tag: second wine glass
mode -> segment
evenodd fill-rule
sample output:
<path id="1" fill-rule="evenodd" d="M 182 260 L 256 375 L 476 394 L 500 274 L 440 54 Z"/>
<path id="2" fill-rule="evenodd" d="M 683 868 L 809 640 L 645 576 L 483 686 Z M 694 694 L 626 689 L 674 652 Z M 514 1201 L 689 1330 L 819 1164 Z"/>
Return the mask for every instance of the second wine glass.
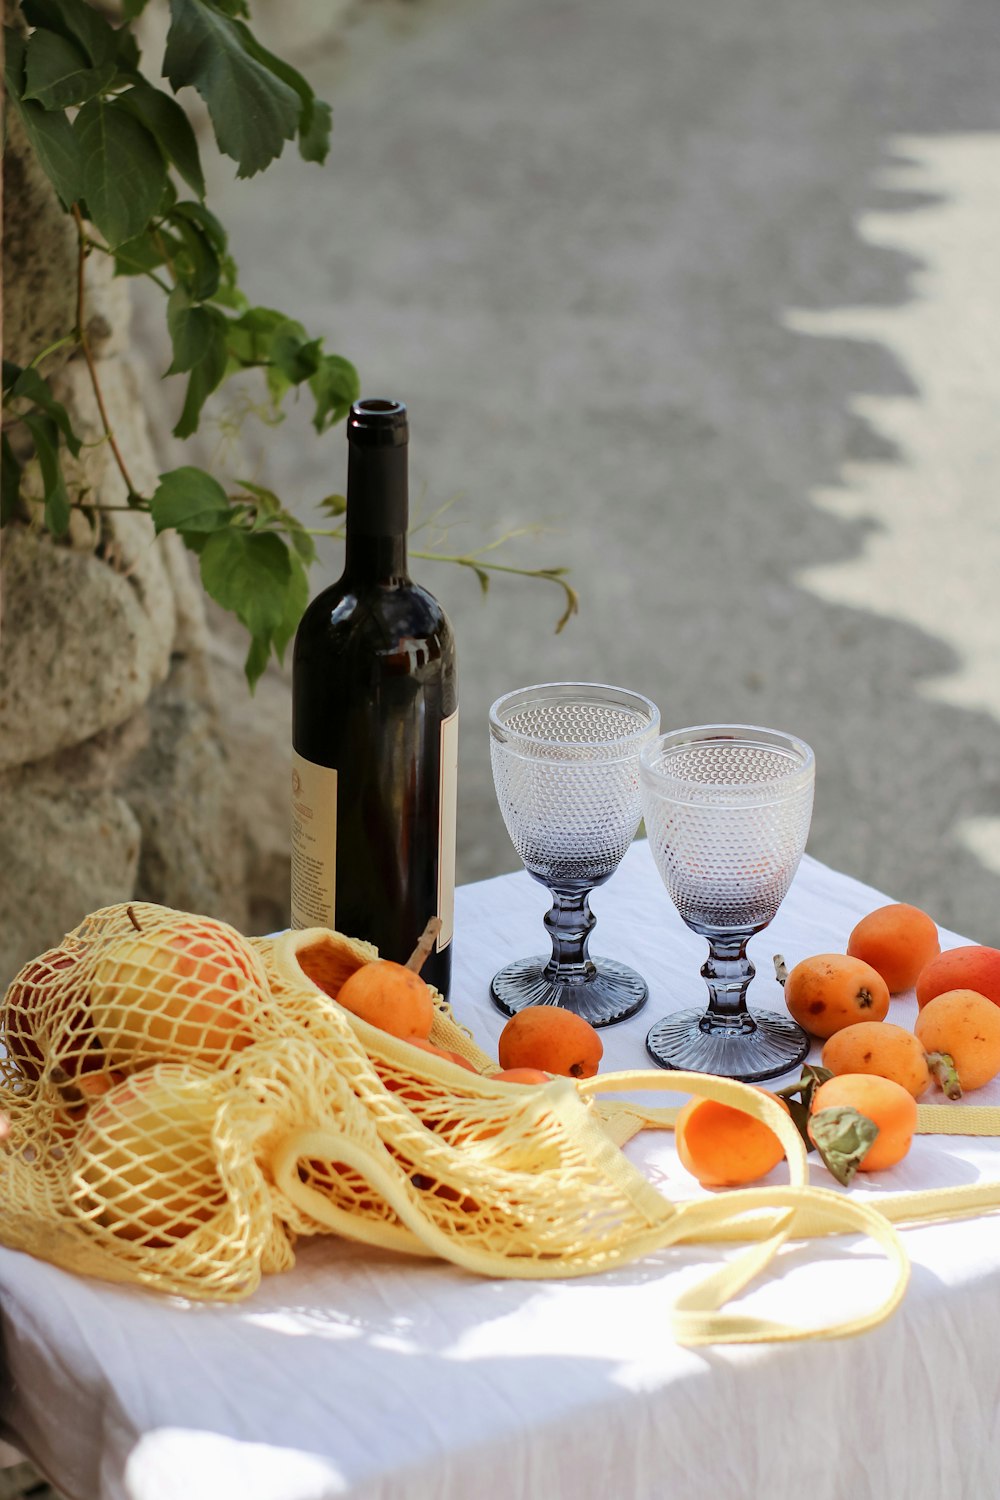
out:
<path id="1" fill-rule="evenodd" d="M 611 877 L 635 835 L 640 820 L 639 753 L 659 728 L 659 711 L 648 698 L 618 687 L 581 683 L 556 683 L 525 687 L 496 700 L 490 711 L 491 762 L 499 805 L 507 830 L 528 872 L 549 889 L 554 904 L 544 919 L 552 944 L 551 954 L 514 961 L 495 975 L 490 988 L 495 1005 L 508 1016 L 529 1005 L 558 1005 L 580 1014 L 594 1026 L 610 1025 L 636 1013 L 648 997 L 646 981 L 618 960 L 590 957 L 588 942 L 596 920 L 589 908 L 590 891 Z"/>
<path id="2" fill-rule="evenodd" d="M 804 1060 L 810 1046 L 808 1035 L 786 1014 L 749 1010 L 745 997 L 755 971 L 746 951 L 749 939 L 769 925 L 786 895 L 804 851 L 812 813 L 815 763 L 811 747 L 794 736 L 752 725 L 707 725 L 678 730 L 651 741 L 641 756 L 642 804 L 651 850 L 665 887 L 685 924 L 709 942 L 709 958 L 700 971 L 708 986 L 708 1006 L 676 1011 L 657 1023 L 647 1036 L 647 1051 L 663 1067 L 716 1074 L 751 1082 L 778 1076 Z"/>

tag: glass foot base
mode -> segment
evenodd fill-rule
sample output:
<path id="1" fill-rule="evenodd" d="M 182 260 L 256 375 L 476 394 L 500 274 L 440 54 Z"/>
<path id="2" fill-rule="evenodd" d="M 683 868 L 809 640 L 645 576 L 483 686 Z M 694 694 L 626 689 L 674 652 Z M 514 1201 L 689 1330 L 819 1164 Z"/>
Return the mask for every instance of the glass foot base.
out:
<path id="1" fill-rule="evenodd" d="M 810 1038 L 793 1020 L 774 1012 L 758 1011 L 747 1017 L 748 1027 L 744 1029 L 704 1029 L 705 1009 L 692 1008 L 668 1016 L 651 1027 L 646 1039 L 646 1048 L 652 1059 L 663 1068 L 711 1074 L 745 1082 L 757 1082 L 784 1074 L 805 1060 L 810 1048 Z"/>
<path id="2" fill-rule="evenodd" d="M 530 1005 L 555 1005 L 578 1014 L 595 1027 L 611 1025 L 635 1015 L 647 1001 L 648 990 L 645 980 L 628 966 L 613 960 L 598 958 L 591 959 L 595 972 L 592 977 L 573 982 L 561 981 L 547 977 L 544 971 L 551 958 L 544 955 L 516 961 L 495 974 L 490 987 L 491 998 L 498 1009 L 509 1017 Z"/>

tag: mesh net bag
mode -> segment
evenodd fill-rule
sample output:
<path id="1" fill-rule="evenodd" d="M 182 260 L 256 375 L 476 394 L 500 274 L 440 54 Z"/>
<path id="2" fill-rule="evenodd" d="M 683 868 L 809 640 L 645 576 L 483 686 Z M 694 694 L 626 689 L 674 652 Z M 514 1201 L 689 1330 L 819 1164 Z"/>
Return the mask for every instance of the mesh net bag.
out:
<path id="1" fill-rule="evenodd" d="M 663 1087 L 662 1078 L 638 1072 L 527 1087 L 488 1078 L 497 1067 L 437 995 L 430 1041 L 463 1057 L 475 1072 L 410 1045 L 350 1014 L 334 998 L 350 973 L 379 956 L 371 946 L 320 928 L 254 940 L 215 920 L 138 902 L 97 912 L 17 975 L 0 1006 L 0 1109 L 11 1127 L 0 1147 L 0 1240 L 74 1271 L 198 1298 L 237 1299 L 252 1293 L 262 1275 L 291 1267 L 297 1236 L 329 1233 L 408 1254 L 440 1257 L 484 1276 L 559 1277 L 599 1272 L 673 1243 L 723 1239 L 746 1240 L 749 1246 L 676 1304 L 674 1330 L 687 1343 L 855 1332 L 885 1317 L 902 1294 L 907 1274 L 898 1238 L 884 1214 L 808 1183 L 803 1144 L 784 1111 L 759 1090 L 699 1075 L 671 1074 L 669 1086 L 720 1098 L 766 1120 L 785 1144 L 791 1181 L 787 1188 L 748 1189 L 674 1205 L 629 1162 L 619 1145 L 639 1127 L 670 1124 L 674 1112 L 597 1102 L 597 1090 Z M 837 1327 L 787 1328 L 719 1310 L 774 1257 L 787 1237 L 860 1230 L 879 1241 L 897 1270 L 893 1290 L 877 1308 Z"/>

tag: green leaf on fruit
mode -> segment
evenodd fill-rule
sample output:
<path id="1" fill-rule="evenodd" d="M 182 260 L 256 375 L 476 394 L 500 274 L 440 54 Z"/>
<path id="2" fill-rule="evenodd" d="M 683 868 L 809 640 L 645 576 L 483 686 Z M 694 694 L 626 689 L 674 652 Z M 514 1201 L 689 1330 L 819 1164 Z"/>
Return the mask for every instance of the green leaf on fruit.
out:
<path id="1" fill-rule="evenodd" d="M 810 1131 L 817 1149 L 824 1163 L 839 1183 L 849 1187 L 879 1132 L 876 1123 L 852 1107 L 837 1106 L 817 1111 L 811 1116 Z"/>

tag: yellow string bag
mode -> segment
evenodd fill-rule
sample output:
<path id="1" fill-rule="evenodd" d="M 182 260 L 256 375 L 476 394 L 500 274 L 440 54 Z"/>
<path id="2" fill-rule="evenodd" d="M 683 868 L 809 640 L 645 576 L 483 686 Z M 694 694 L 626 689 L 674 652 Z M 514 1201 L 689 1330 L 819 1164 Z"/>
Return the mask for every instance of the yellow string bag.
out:
<path id="1" fill-rule="evenodd" d="M 904 1291 L 907 1265 L 898 1238 L 884 1213 L 809 1184 L 803 1144 L 785 1112 L 759 1090 L 702 1075 L 617 1074 L 579 1085 L 562 1078 L 543 1086 L 510 1085 L 481 1076 L 496 1069 L 438 995 L 431 1041 L 469 1059 L 478 1074 L 424 1052 L 351 1016 L 332 998 L 350 972 L 377 956 L 373 948 L 321 929 L 250 941 L 222 923 L 139 903 L 98 912 L 16 978 L 0 1007 L 0 1106 L 12 1123 L 0 1166 L 0 1239 L 71 1269 L 196 1297 L 239 1298 L 253 1290 L 262 1274 L 292 1265 L 296 1235 L 330 1232 L 404 1253 L 439 1256 L 478 1274 L 541 1278 L 596 1273 L 673 1244 L 738 1239 L 748 1246 L 677 1303 L 673 1327 L 684 1343 L 858 1333 L 888 1315 Z M 643 1125 L 668 1125 L 670 1112 L 595 1102 L 597 1090 L 665 1088 L 707 1095 L 746 1109 L 776 1130 L 789 1157 L 789 1187 L 743 1190 L 675 1206 L 650 1184 L 620 1151 L 620 1142 Z M 720 1311 L 750 1279 L 768 1266 L 788 1237 L 861 1231 L 880 1243 L 895 1269 L 894 1286 L 877 1308 L 836 1325 L 795 1328 Z M 947 1216 L 970 1209 L 950 1201 Z"/>

